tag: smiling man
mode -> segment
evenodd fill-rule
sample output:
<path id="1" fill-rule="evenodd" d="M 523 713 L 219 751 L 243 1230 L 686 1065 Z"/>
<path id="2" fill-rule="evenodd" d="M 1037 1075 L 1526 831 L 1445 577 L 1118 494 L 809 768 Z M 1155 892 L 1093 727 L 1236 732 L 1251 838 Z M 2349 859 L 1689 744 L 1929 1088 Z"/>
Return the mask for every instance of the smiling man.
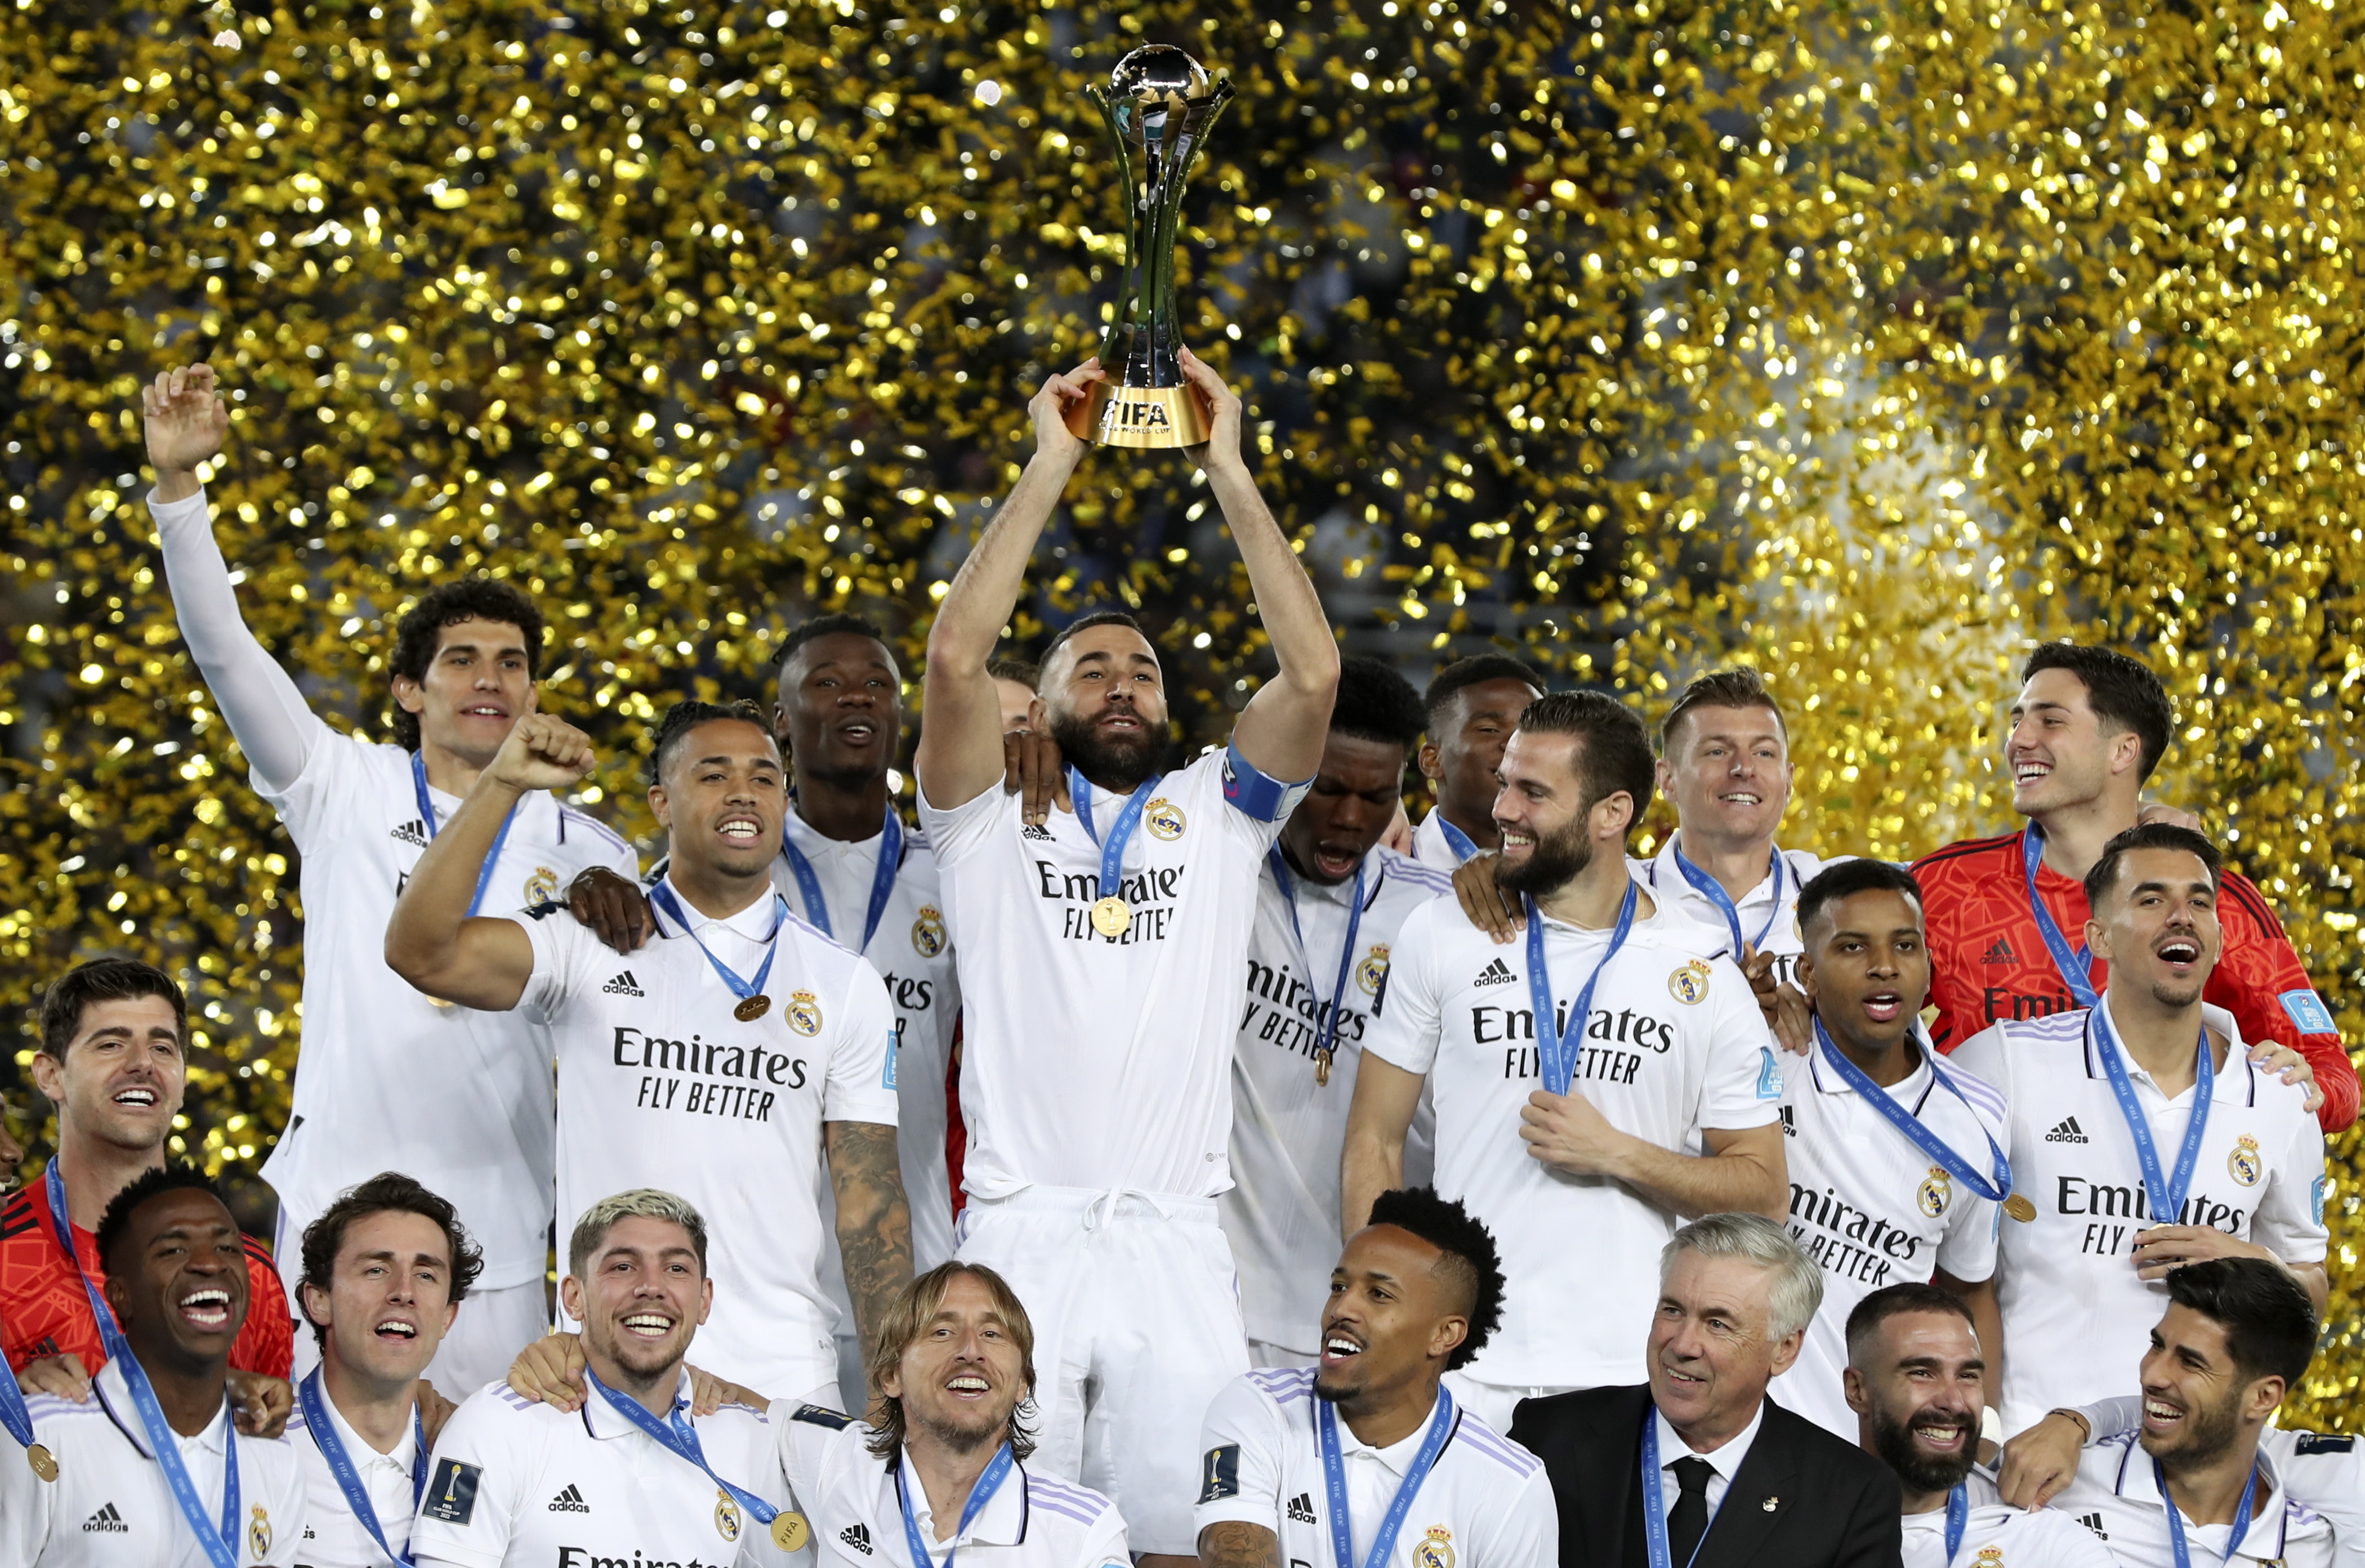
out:
<path id="1" fill-rule="evenodd" d="M 813 1405 L 801 1406 L 779 1424 L 779 1462 L 798 1503 L 811 1519 L 821 1562 L 853 1568 L 901 1562 L 916 1568 L 974 1562 L 1007 1568 L 1126 1568 L 1130 1561 L 1124 1521 L 1112 1503 L 1097 1492 L 1029 1470 L 1034 1437 L 1021 1416 L 1035 1388 L 1034 1332 L 1026 1309 L 998 1273 L 982 1266 L 951 1260 L 914 1279 L 890 1310 L 868 1377 L 878 1392 L 875 1426 Z"/>
<path id="2" fill-rule="evenodd" d="M 401 616 L 385 655 L 395 711 L 391 745 L 332 730 L 246 624 L 196 469 L 219 454 L 230 420 L 208 364 L 161 375 L 142 394 L 149 455 L 157 481 L 149 499 L 179 627 L 263 800 L 275 810 L 300 856 L 303 921 L 301 1041 L 289 1121 L 262 1170 L 281 1201 L 278 1235 L 287 1292 L 297 1285 L 297 1238 L 341 1191 L 391 1165 L 453 1196 L 488 1254 L 483 1288 L 432 1372 L 455 1391 L 493 1379 L 547 1323 L 543 1272 L 551 1216 L 553 1105 L 547 1048 L 526 1020 L 435 1005 L 387 970 L 381 950 L 387 921 L 406 879 L 531 702 L 545 639 L 543 615 L 517 587 L 484 577 L 435 586 Z M 470 900 L 470 911 L 513 912 L 547 899 L 593 867 L 636 879 L 638 857 L 618 835 L 545 790 L 519 796 Z M 296 1346 L 299 1368 L 316 1355 L 308 1335 Z"/>
<path id="3" fill-rule="evenodd" d="M 771 1425 L 764 1412 L 735 1403 L 704 1417 L 694 1414 L 686 1356 L 718 1293 L 707 1271 L 710 1236 L 700 1212 L 674 1193 L 639 1189 L 606 1197 L 586 1210 L 572 1230 L 561 1293 L 568 1318 L 580 1323 L 590 1394 L 578 1413 L 524 1398 L 501 1383 L 476 1394 L 451 1418 L 438 1440 L 412 1540 L 420 1568 L 585 1568 L 618 1559 L 684 1565 L 779 1564 L 805 1543 L 806 1529 L 780 1484 Z"/>
<path id="4" fill-rule="evenodd" d="M 2300 1090 L 2249 1061 L 2235 1016 L 2203 1000 L 2222 949 L 2219 854 L 2207 840 L 2187 829 L 2155 823 L 2112 838 L 2088 873 L 2086 941 L 2113 971 L 2096 1007 L 1993 1025 L 1959 1047 L 1954 1061 L 2002 1091 L 2009 1103 L 2009 1157 L 2014 1179 L 2000 1248 L 1997 1285 L 2006 1344 L 2001 1405 L 2005 1436 L 2016 1434 L 2054 1408 L 2114 1394 L 2164 1300 L 2172 1270 L 2214 1257 L 2280 1259 L 2319 1305 L 2326 1298 L 2324 1139 Z"/>
<path id="5" fill-rule="evenodd" d="M 1228 1386 L 1206 1413 L 1202 1481 L 1195 1515 L 1203 1568 L 1281 1568 L 1284 1562 L 1459 1564 L 1463 1568 L 1545 1568 L 1555 1561 L 1556 1529 L 1549 1482 L 1539 1461 L 1456 1403 L 1440 1380 L 1476 1353 L 1498 1322 L 1505 1286 L 1492 1236 L 1461 1205 L 1425 1188 L 1383 1193 L 1372 1206 L 1372 1224 L 1351 1238 L 1332 1273 L 1318 1327 L 1322 1349 L 1317 1366 L 1253 1371 Z"/>
<path id="6" fill-rule="evenodd" d="M 470 917 L 469 895 L 510 804 L 527 791 L 566 787 L 592 766 L 588 738 L 546 714 L 522 720 L 419 867 L 385 936 L 387 962 L 430 994 L 492 1012 L 525 1007 L 549 1025 L 558 1066 L 558 1203 L 581 1209 L 619 1179 L 667 1185 L 716 1219 L 713 1278 L 722 1302 L 701 1360 L 740 1386 L 790 1390 L 822 1404 L 835 1399 L 838 1378 L 832 1309 L 818 1280 L 823 1239 L 814 1174 L 825 1166 L 836 1197 L 835 1231 L 858 1323 L 869 1343 L 879 1316 L 910 1274 L 909 1221 L 896 1151 L 897 1097 L 892 1018 L 876 969 L 790 913 L 772 884 L 786 802 L 785 772 L 770 728 L 753 706 L 681 701 L 663 717 L 650 760 L 649 802 L 672 847 L 667 872 L 651 891 L 657 933 L 644 949 L 620 957 L 575 920 L 546 907 L 523 919 Z"/>
<path id="7" fill-rule="evenodd" d="M 1434 790 L 1434 805 L 1414 831 L 1412 855 L 1427 867 L 1448 874 L 1478 851 L 1499 848 L 1499 834 L 1491 809 L 1499 786 L 1496 774 L 1505 747 L 1526 705 L 1544 693 L 1542 678 L 1532 666 L 1503 654 L 1483 654 L 1456 660 L 1436 672 L 1423 696 L 1425 737 L 1418 751 L 1417 765 Z"/>
<path id="8" fill-rule="evenodd" d="M 111 1201 L 98 1227 L 95 1256 L 106 1265 L 105 1301 L 121 1334 L 87 1404 L 45 1395 L 28 1401 L 37 1439 L 55 1460 L 55 1480 L 43 1481 L 23 1463 L 0 1467 L 0 1542 L 14 1540 L 39 1568 L 181 1568 L 211 1562 L 228 1568 L 288 1568 L 300 1555 L 305 1486 L 293 1447 L 236 1432 L 224 1387 L 230 1355 L 250 1307 L 249 1262 L 237 1226 L 208 1179 L 184 1163 L 146 1170 Z"/>

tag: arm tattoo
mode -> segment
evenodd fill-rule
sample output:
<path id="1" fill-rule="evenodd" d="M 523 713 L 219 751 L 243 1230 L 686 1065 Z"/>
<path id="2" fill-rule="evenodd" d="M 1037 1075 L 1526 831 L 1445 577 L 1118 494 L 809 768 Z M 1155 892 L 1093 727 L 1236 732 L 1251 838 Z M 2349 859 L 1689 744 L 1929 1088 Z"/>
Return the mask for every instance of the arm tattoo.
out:
<path id="1" fill-rule="evenodd" d="M 1269 1528 L 1242 1521 L 1218 1521 L 1203 1528 L 1197 1541 L 1199 1562 L 1203 1568 L 1279 1568 L 1278 1536 Z"/>
<path id="2" fill-rule="evenodd" d="M 836 1204 L 835 1227 L 848 1292 L 866 1361 L 877 1344 L 878 1329 L 895 1296 L 913 1277 L 910 1212 L 900 1172 L 896 1127 L 864 1122 L 829 1122 L 825 1128 L 829 1169 Z"/>

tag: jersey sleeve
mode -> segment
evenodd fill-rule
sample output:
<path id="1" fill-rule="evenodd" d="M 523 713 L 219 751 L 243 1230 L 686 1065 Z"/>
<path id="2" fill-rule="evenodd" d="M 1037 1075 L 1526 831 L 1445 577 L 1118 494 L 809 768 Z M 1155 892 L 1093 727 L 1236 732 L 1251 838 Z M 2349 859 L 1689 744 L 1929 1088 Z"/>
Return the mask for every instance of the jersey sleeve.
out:
<path id="1" fill-rule="evenodd" d="M 1959 1040 L 1950 1058 L 1951 1062 L 1998 1090 L 2004 1097 L 2008 1105 L 2016 1101 L 2012 1077 L 2011 1063 L 2003 1024 L 1998 1023 Z M 2009 1153 L 2009 1137 L 1999 1138 Z"/>
<path id="2" fill-rule="evenodd" d="M 1487 1568 L 1555 1568 L 1560 1544 L 1559 1520 L 1549 1473 L 1540 1464 L 1522 1482 L 1519 1492 L 1508 1508 L 1489 1518 L 1492 1539 L 1484 1561 Z"/>
<path id="3" fill-rule="evenodd" d="M 1440 908 L 1447 910 L 1446 918 L 1463 919 L 1458 905 L 1449 898 L 1416 909 L 1404 923 L 1373 1006 L 1373 1026 L 1363 1044 L 1363 1050 L 1406 1071 L 1425 1076 L 1436 1061 L 1441 1032 L 1440 997 L 1435 978 L 1439 969 L 1433 959 Z"/>
<path id="4" fill-rule="evenodd" d="M 0 1434 L 0 1568 L 27 1568 L 41 1558 L 53 1524 L 59 1485 L 40 1481 L 13 1439 Z M 43 1440 L 44 1431 L 38 1419 L 35 1424 L 36 1441 Z"/>
<path id="5" fill-rule="evenodd" d="M 857 957 L 842 1003 L 842 1016 L 832 1046 L 824 1092 L 824 1121 L 863 1122 L 892 1126 L 898 1124 L 897 1047 L 894 1015 L 882 980 L 869 961 Z"/>
<path id="6" fill-rule="evenodd" d="M 586 986 L 600 984 L 599 976 L 590 974 L 587 966 L 596 964 L 597 938 L 562 905 L 546 905 L 521 915 L 505 915 L 523 928 L 533 952 L 533 969 L 518 1003 L 548 1020 Z"/>
<path id="7" fill-rule="evenodd" d="M 2232 1012 L 2246 1041 L 2283 1043 L 2308 1059 L 2325 1100 L 2316 1114 L 2320 1126 L 2328 1134 L 2344 1130 L 2358 1118 L 2359 1093 L 2358 1074 L 2328 1007 L 2315 989 L 2277 915 L 2253 883 L 2230 873 L 2225 877 L 2220 909 L 2225 947 L 2205 990 L 2205 999 Z"/>
<path id="8" fill-rule="evenodd" d="M 779 1466 L 795 1506 L 811 1517 L 822 1495 L 823 1479 L 828 1453 L 837 1434 L 854 1424 L 850 1417 L 813 1405 L 791 1405 L 786 1400 L 776 1400 L 770 1407 Z"/>
<path id="9" fill-rule="evenodd" d="M 949 868 L 987 843 L 1006 814 L 1018 811 L 1018 798 L 1006 794 L 998 785 L 988 788 L 962 805 L 947 809 L 936 807 L 927 799 L 924 788 L 916 792 L 917 814 L 941 868 Z"/>
<path id="10" fill-rule="evenodd" d="M 2323 1215 L 2327 1186 L 2323 1132 L 2315 1120 L 2297 1114 L 2292 1117 L 2293 1130 L 2282 1158 L 2275 1162 L 2252 1224 L 2252 1238 L 2287 1263 L 2321 1263 L 2327 1256 L 2328 1234 Z M 2278 1084 L 2274 1088 L 2299 1100 L 2295 1091 Z"/>
<path id="11" fill-rule="evenodd" d="M 446 1423 L 434 1446 L 428 1484 L 413 1525 L 410 1551 L 417 1563 L 445 1562 L 463 1568 L 500 1568 L 515 1529 L 515 1522 L 532 1492 L 529 1469 L 539 1469 L 539 1444 L 524 1440 L 500 1396 L 506 1385 L 483 1390 L 462 1404 Z"/>
<path id="12" fill-rule="evenodd" d="M 1194 1513 L 1194 1534 L 1215 1523 L 1239 1522 L 1260 1526 L 1280 1536 L 1282 1518 L 1282 1451 L 1286 1437 L 1282 1409 L 1247 1375 L 1229 1382 L 1210 1405 L 1203 1424 L 1201 1485 Z"/>
<path id="13" fill-rule="evenodd" d="M 271 1256 L 261 1243 L 250 1238 L 244 1243 L 250 1285 L 248 1314 L 230 1355 L 232 1368 L 284 1380 L 290 1378 L 293 1349 L 293 1324 L 284 1284 Z"/>
<path id="14" fill-rule="evenodd" d="M 1133 1568 L 1125 1521 L 1113 1503 L 1090 1527 L 1075 1561 L 1075 1568 Z"/>
<path id="15" fill-rule="evenodd" d="M 1257 769 L 1231 742 L 1221 755 L 1222 795 L 1230 815 L 1253 825 L 1252 834 L 1262 846 L 1276 839 L 1281 826 L 1310 790 L 1312 778 L 1292 783 L 1277 780 Z"/>
<path id="16" fill-rule="evenodd" d="M 1711 1011 L 1707 1025 L 1711 1036 L 1697 1113 L 1697 1125 L 1703 1129 L 1735 1131 L 1761 1126 L 1777 1120 L 1784 1080 L 1781 1060 L 1744 975 L 1728 957 L 1711 961 L 1707 1004 Z"/>
<path id="17" fill-rule="evenodd" d="M 2001 1205 L 1962 1187 L 1941 1238 L 1936 1258 L 1937 1267 L 1956 1279 L 1973 1284 L 1993 1278 L 1999 1249 L 2001 1216 Z M 1975 1097 L 1962 1102 L 1983 1137 L 1967 1137 L 1958 1152 L 1984 1179 L 1991 1175 L 1994 1161 L 1988 1140 L 2008 1156 L 2010 1144 L 2008 1103 L 1993 1087 L 1982 1081 L 1969 1085 L 1969 1095 L 1977 1097 L 1983 1089 L 2005 1107 L 1990 1116 Z M 1956 1070 L 1957 1080 L 1976 1077 L 1951 1062 L 1934 1071 Z M 1947 1090 L 1939 1086 L 1934 1092 L 1952 1098 Z"/>

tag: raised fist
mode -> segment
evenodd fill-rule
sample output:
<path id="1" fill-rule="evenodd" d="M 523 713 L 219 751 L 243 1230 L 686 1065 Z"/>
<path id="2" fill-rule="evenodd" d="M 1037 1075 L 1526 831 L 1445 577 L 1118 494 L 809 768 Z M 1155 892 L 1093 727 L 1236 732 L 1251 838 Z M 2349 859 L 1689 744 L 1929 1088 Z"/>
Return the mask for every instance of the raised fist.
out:
<path id="1" fill-rule="evenodd" d="M 555 716 L 531 711 L 516 722 L 488 770 L 498 780 L 521 791 L 569 789 L 590 772 L 596 760 L 591 743 L 585 734 Z"/>

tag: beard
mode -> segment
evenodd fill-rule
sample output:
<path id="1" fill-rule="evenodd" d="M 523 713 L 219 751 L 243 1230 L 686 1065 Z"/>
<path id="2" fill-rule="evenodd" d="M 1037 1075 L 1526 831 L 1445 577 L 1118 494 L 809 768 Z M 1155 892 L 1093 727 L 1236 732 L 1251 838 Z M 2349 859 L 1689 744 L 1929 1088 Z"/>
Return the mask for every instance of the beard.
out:
<path id="1" fill-rule="evenodd" d="M 2238 1407 L 2243 1393 L 2237 1389 L 2216 1405 L 2192 1406 L 2186 1412 L 2183 1433 L 2166 1450 L 2154 1450 L 2147 1437 L 2142 1446 L 2169 1472 L 2211 1462 L 2232 1446 L 2241 1427 Z"/>
<path id="2" fill-rule="evenodd" d="M 1900 1421 L 1884 1407 L 1875 1414 L 1873 1437 L 1876 1454 L 1900 1477 L 1909 1489 L 1924 1493 L 1948 1491 L 1963 1481 L 1975 1465 L 1979 1422 L 1967 1417 L 1967 1438 L 1960 1451 L 1950 1459 L 1925 1453 L 1915 1447 L 1910 1422 Z M 1936 1414 L 1955 1415 L 1960 1412 L 1932 1412 L 1925 1406 L 1916 1417 Z"/>
<path id="3" fill-rule="evenodd" d="M 1049 732 L 1065 759 L 1099 788 L 1115 792 L 1129 793 L 1155 772 L 1166 743 L 1144 717 L 1144 728 L 1132 739 L 1115 739 L 1102 733 L 1093 720 L 1064 711 L 1050 714 Z"/>
<path id="4" fill-rule="evenodd" d="M 1515 863 L 1498 856 L 1494 875 L 1498 887 L 1507 892 L 1538 897 L 1549 896 L 1568 885 L 1589 867 L 1594 850 L 1584 827 L 1588 809 L 1580 811 L 1567 826 L 1553 834 L 1539 835 L 1527 857 Z"/>
<path id="5" fill-rule="evenodd" d="M 997 1445 L 1008 1435 L 1011 1424 L 1009 1413 L 990 1413 L 980 1411 L 973 1420 L 966 1422 L 947 1417 L 933 1415 L 913 1415 L 913 1423 L 952 1451 L 966 1454 L 992 1445 Z"/>

